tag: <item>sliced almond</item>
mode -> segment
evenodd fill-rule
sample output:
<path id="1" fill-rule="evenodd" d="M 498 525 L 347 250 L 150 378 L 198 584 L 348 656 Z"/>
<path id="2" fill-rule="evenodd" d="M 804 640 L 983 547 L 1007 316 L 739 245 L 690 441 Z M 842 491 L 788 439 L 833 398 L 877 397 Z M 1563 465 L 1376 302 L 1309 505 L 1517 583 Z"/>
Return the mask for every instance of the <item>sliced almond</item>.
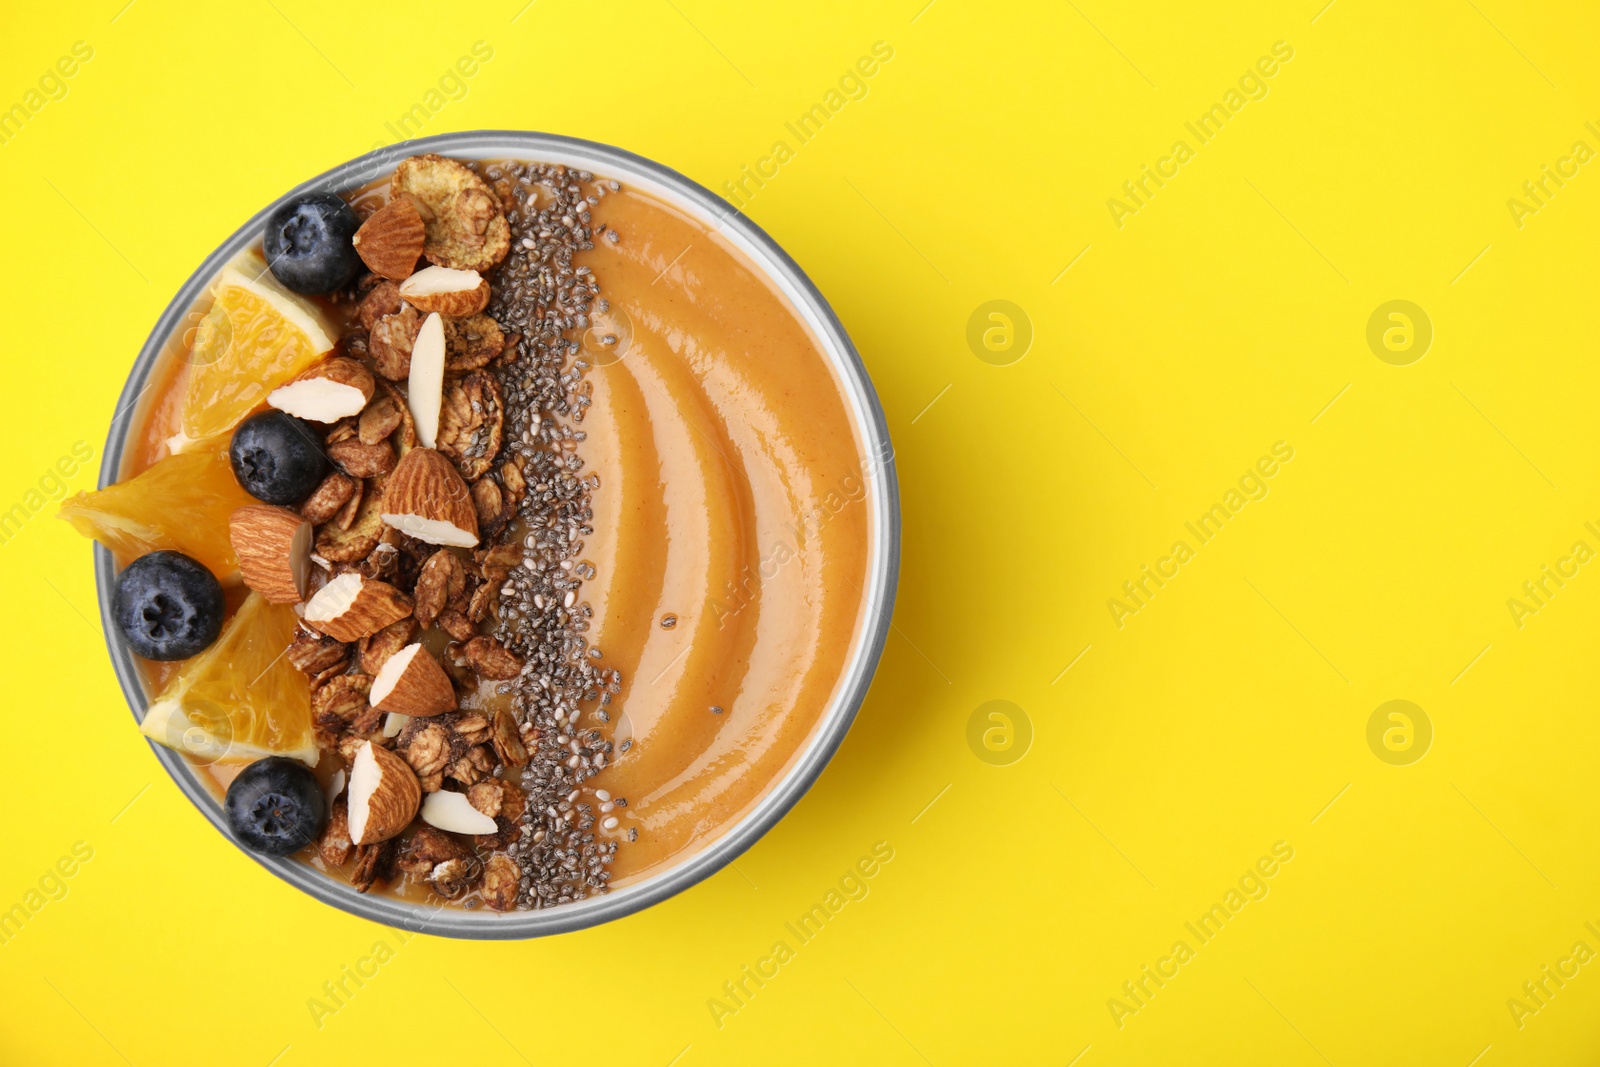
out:
<path id="1" fill-rule="evenodd" d="M 471 548 L 479 542 L 479 532 L 476 509 L 467 484 L 451 461 L 432 448 L 419 447 L 406 452 L 387 481 L 381 520 L 403 533 L 431 544 Z"/>
<path id="2" fill-rule="evenodd" d="M 394 197 L 365 220 L 354 236 L 352 243 L 358 255 L 375 274 L 397 281 L 410 275 L 422 253 L 426 238 L 425 224 L 415 204 L 407 196 Z"/>
<path id="3" fill-rule="evenodd" d="M 487 306 L 490 296 L 489 283 L 476 270 L 460 270 L 439 266 L 429 266 L 406 278 L 398 288 L 402 298 L 424 313 L 436 313 L 449 318 L 458 318 L 478 314 Z"/>
<path id="4" fill-rule="evenodd" d="M 348 643 L 358 641 L 411 614 L 412 601 L 392 585 L 384 582 L 366 579 L 359 572 L 349 571 L 335 577 L 320 589 L 305 606 L 304 622 L 336 640 Z"/>
<path id="5" fill-rule="evenodd" d="M 334 773 L 326 788 L 325 793 L 330 809 L 344 790 L 347 783 L 347 772 L 341 768 Z"/>
<path id="6" fill-rule="evenodd" d="M 393 738 L 398 736 L 410 721 L 410 717 L 402 714 L 394 713 L 388 713 L 385 717 L 383 732 L 384 738 Z"/>
<path id="7" fill-rule="evenodd" d="M 293 604 L 302 601 L 306 593 L 313 525 L 291 509 L 266 505 L 247 505 L 234 510 L 229 521 L 230 538 L 245 584 L 273 603 Z"/>
<path id="8" fill-rule="evenodd" d="M 369 740 L 357 750 L 350 772 L 348 810 L 350 839 L 357 847 L 389 840 L 401 833 L 417 814 L 421 799 L 421 788 L 415 774 L 403 759 L 388 749 L 379 747 Z"/>
<path id="9" fill-rule="evenodd" d="M 385 662 L 373 682 L 369 698 L 372 707 L 413 717 L 426 717 L 452 710 L 458 705 L 455 692 L 448 676 L 435 658 L 424 649 L 421 643 L 413 643 L 398 651 Z"/>
<path id="10" fill-rule="evenodd" d="M 443 323 L 439 313 L 431 313 L 424 321 L 413 344 L 408 375 L 408 402 L 414 420 L 419 441 L 424 447 L 433 448 L 436 442 L 443 394 L 443 380 L 446 350 Z"/>
<path id="11" fill-rule="evenodd" d="M 461 834 L 493 834 L 498 830 L 495 820 L 485 815 L 472 806 L 467 796 L 461 793 L 440 791 L 428 794 L 421 808 L 421 817 L 427 823 L 440 829 Z"/>
<path id="12" fill-rule="evenodd" d="M 272 407 L 302 419 L 329 424 L 360 413 L 372 396 L 374 389 L 374 377 L 362 362 L 346 357 L 335 357 L 323 361 L 267 395 L 267 403 Z"/>

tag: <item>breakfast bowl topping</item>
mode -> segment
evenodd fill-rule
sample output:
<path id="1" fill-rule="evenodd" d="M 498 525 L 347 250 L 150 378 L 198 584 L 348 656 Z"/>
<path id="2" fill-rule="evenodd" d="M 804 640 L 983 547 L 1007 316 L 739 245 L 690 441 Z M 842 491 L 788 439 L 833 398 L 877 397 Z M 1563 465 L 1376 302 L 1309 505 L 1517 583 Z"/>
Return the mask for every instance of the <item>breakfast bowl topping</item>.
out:
<path id="1" fill-rule="evenodd" d="M 224 617 L 223 588 L 211 572 L 192 558 L 174 551 L 158 551 L 141 556 L 126 568 L 118 578 L 112 613 L 124 636 L 136 653 L 148 659 L 163 661 L 187 659 L 209 647 L 221 633 Z"/>
<path id="2" fill-rule="evenodd" d="M 360 222 L 352 208 L 337 194 L 320 192 L 305 194 L 292 198 L 274 210 L 268 218 L 263 238 L 263 247 L 271 273 L 286 287 L 300 294 L 324 294 L 333 292 L 351 279 L 362 265 L 351 242 Z"/>
<path id="3" fill-rule="evenodd" d="M 404 280 L 413 272 L 425 246 L 426 232 L 423 220 L 414 203 L 407 197 L 394 197 L 365 220 L 355 234 L 352 243 L 355 251 L 374 274 L 395 281 Z"/>
<path id="4" fill-rule="evenodd" d="M 420 643 L 413 643 L 390 656 L 376 674 L 369 696 L 371 706 L 410 718 L 437 715 L 456 708 L 457 700 L 450 679 L 438 662 Z"/>
<path id="5" fill-rule="evenodd" d="M 361 413 L 374 393 L 374 379 L 370 370 L 359 361 L 346 357 L 333 357 L 308 369 L 289 382 L 267 394 L 266 401 L 270 406 L 302 419 L 327 424 Z"/>
<path id="6" fill-rule="evenodd" d="M 229 521 L 230 539 L 238 558 L 244 583 L 270 602 L 292 604 L 305 599 L 309 575 L 309 557 L 313 533 L 312 524 L 295 511 L 269 505 L 248 505 L 235 510 Z"/>
<path id="7" fill-rule="evenodd" d="M 494 818 L 477 810 L 464 793 L 439 791 L 430 793 L 422 803 L 421 818 L 430 825 L 440 829 L 465 834 L 494 834 L 497 828 Z"/>
<path id="8" fill-rule="evenodd" d="M 407 764 L 392 752 L 368 740 L 359 747 L 351 766 L 348 790 L 348 824 L 351 843 L 358 846 L 375 844 L 398 836 L 416 816 L 421 799 L 421 791 L 415 775 Z"/>
<path id="9" fill-rule="evenodd" d="M 449 318 L 459 318 L 479 314 L 487 306 L 490 296 L 489 283 L 475 270 L 459 270 L 441 266 L 429 266 L 411 275 L 401 282 L 398 290 L 401 298 L 424 313 L 436 313 Z"/>
<path id="10" fill-rule="evenodd" d="M 365 579 L 358 571 L 347 571 L 337 576 L 321 587 L 306 605 L 303 619 L 307 624 L 326 635 L 343 642 L 355 642 L 377 633 L 412 612 L 412 601 L 392 585 L 382 581 Z"/>
<path id="11" fill-rule="evenodd" d="M 321 433 L 306 422 L 282 411 L 265 410 L 243 421 L 234 432 L 228 449 L 234 475 L 240 486 L 259 500 L 273 505 L 294 505 L 306 498 L 321 482 L 331 466 L 321 440 Z"/>
<path id="12" fill-rule="evenodd" d="M 426 448 L 435 447 L 440 421 L 445 369 L 446 345 L 443 321 L 438 312 L 428 314 L 419 327 L 414 339 L 407 371 L 408 405 L 413 418 L 419 442 Z"/>
<path id="13" fill-rule="evenodd" d="M 274 856 L 289 856 L 317 839 L 327 822 L 328 801 L 313 772 L 302 763 L 281 757 L 270 757 L 251 764 L 235 778 L 227 790 L 224 807 L 230 827 L 238 840 L 250 850 Z"/>
<path id="14" fill-rule="evenodd" d="M 480 542 L 477 515 L 470 490 L 456 467 L 438 451 L 428 447 L 416 447 L 407 452 L 387 481 L 382 521 L 406 535 L 429 544 L 471 548 Z"/>

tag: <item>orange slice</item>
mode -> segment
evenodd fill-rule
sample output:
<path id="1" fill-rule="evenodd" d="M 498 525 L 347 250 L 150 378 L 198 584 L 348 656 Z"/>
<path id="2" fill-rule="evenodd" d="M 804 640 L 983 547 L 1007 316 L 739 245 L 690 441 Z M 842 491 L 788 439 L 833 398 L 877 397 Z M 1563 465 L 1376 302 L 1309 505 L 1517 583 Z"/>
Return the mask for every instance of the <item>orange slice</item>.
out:
<path id="1" fill-rule="evenodd" d="M 197 445 L 194 451 L 164 458 L 136 477 L 101 490 L 81 492 L 63 502 L 58 513 L 84 535 L 96 539 L 126 559 L 159 549 L 177 550 L 199 561 L 226 583 L 239 568 L 228 534 L 228 518 L 236 507 L 257 502 L 239 486 L 233 474 L 227 452 L 228 438 L 222 437 Z"/>
<path id="2" fill-rule="evenodd" d="M 214 304 L 201 324 L 188 357 L 190 369 L 181 422 L 181 433 L 168 442 L 173 452 L 183 451 L 201 439 L 230 430 L 248 413 L 266 400 L 267 394 L 303 371 L 334 347 L 333 330 L 325 315 L 312 303 L 282 287 L 258 261 L 246 259 L 245 271 L 233 266 L 223 269 L 214 286 Z"/>
<path id="3" fill-rule="evenodd" d="M 312 730 L 309 686 L 284 653 L 292 641 L 297 622 L 291 606 L 271 604 L 251 592 L 212 646 L 182 666 L 152 703 L 141 725 L 142 734 L 201 763 L 243 764 L 272 755 L 292 756 L 314 767 L 319 756 Z"/>

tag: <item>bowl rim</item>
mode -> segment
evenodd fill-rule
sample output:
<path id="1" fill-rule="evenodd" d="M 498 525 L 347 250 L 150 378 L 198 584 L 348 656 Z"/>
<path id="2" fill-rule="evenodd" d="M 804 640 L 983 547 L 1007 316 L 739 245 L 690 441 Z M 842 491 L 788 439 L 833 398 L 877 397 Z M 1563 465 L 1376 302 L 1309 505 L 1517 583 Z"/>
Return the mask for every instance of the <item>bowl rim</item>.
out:
<path id="1" fill-rule="evenodd" d="M 793 259 L 755 223 L 724 199 L 672 168 L 615 146 L 558 134 L 509 130 L 472 130 L 425 137 L 377 148 L 297 185 L 257 212 L 211 253 L 178 290 L 157 321 L 131 369 L 109 428 L 98 485 L 101 489 L 117 480 L 123 466 L 128 439 L 142 421 L 147 384 L 188 312 L 220 270 L 255 241 L 268 214 L 290 197 L 313 191 L 348 192 L 382 176 L 407 156 L 430 152 L 477 160 L 514 159 L 561 163 L 641 187 L 701 220 L 734 244 L 793 305 L 835 370 L 865 450 L 863 471 L 874 508 L 863 619 L 852 654 L 831 699 L 798 756 L 745 815 L 697 853 L 640 882 L 581 901 L 542 910 L 504 913 L 420 904 L 381 894 L 360 894 L 306 863 L 239 850 L 287 883 L 347 913 L 410 932 L 465 939 L 523 939 L 573 931 L 618 919 L 660 902 L 711 876 L 751 847 L 810 789 L 839 747 L 867 693 L 888 634 L 898 578 L 901 531 L 897 469 L 883 409 L 855 346 L 825 298 Z M 95 542 L 94 566 L 102 626 L 115 673 L 136 721 L 142 721 L 149 702 L 135 660 L 116 629 L 111 613 L 116 571 L 111 551 Z M 236 847 L 217 799 L 200 779 L 201 770 L 172 749 L 147 741 L 159 762 L 195 807 Z"/>

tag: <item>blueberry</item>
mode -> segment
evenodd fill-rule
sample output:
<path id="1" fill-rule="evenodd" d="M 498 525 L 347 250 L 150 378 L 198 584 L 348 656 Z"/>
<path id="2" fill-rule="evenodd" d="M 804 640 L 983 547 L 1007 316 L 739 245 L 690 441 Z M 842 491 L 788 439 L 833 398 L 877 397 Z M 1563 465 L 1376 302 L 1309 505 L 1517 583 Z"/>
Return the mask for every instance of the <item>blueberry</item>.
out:
<path id="1" fill-rule="evenodd" d="M 113 605 L 113 617 L 134 652 L 147 659 L 169 661 L 189 658 L 204 650 L 219 636 L 224 620 L 224 601 L 222 587 L 214 575 L 196 560 L 175 551 L 156 551 L 137 558 L 118 576 Z"/>
<path id="2" fill-rule="evenodd" d="M 300 502 L 314 490 L 332 468 L 321 446 L 322 434 L 300 419 L 277 410 L 268 410 L 248 418 L 237 427 L 231 441 L 229 453 L 233 472 L 240 485 L 253 496 L 269 504 L 284 506 Z"/>
<path id="3" fill-rule="evenodd" d="M 288 288 L 301 294 L 325 294 L 339 289 L 363 267 L 351 241 L 361 222 L 354 211 L 342 198 L 332 193 L 310 193 L 291 199 L 272 212 L 267 221 L 263 242 L 265 255 L 273 275 Z"/>
<path id="4" fill-rule="evenodd" d="M 313 772 L 301 762 L 283 757 L 269 757 L 250 764 L 233 781 L 226 792 L 224 807 L 233 834 L 243 846 L 253 851 L 275 856 L 288 856 L 320 837 L 328 816 L 328 805 L 322 788 Z"/>

